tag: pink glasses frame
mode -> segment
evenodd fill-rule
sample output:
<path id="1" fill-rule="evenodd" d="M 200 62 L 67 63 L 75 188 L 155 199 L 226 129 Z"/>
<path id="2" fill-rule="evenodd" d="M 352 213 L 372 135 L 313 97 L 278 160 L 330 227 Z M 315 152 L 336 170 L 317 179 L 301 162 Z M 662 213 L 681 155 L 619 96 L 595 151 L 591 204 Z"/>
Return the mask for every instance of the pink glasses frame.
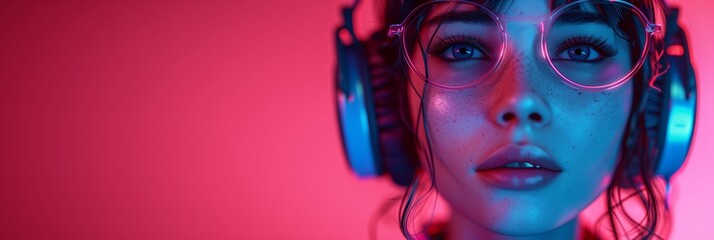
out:
<path id="1" fill-rule="evenodd" d="M 576 89 L 593 92 L 598 91 L 603 91 L 616 88 L 627 82 L 642 66 L 651 47 L 651 39 L 654 34 L 662 31 L 662 25 L 650 22 L 643 12 L 635 6 L 622 0 L 610 0 L 606 2 L 617 4 L 621 4 L 633 11 L 643 24 L 647 34 L 645 38 L 644 48 L 639 59 L 628 73 L 621 78 L 609 84 L 596 86 L 579 84 L 569 79 L 565 76 L 555 67 L 547 50 L 547 46 L 545 38 L 554 20 L 567 8 L 574 5 L 586 2 L 601 2 L 603 1 L 579 0 L 557 8 L 544 20 L 540 20 L 540 41 L 541 55 L 548 62 L 553 73 L 560 77 L 565 84 Z M 436 0 L 422 4 L 409 13 L 403 22 L 399 24 L 394 24 L 389 27 L 388 32 L 389 37 L 401 36 L 404 31 L 405 26 L 419 10 L 431 4 L 448 2 L 470 4 L 485 11 L 489 15 L 495 19 L 502 38 L 503 39 L 496 64 L 483 76 L 464 85 L 447 85 L 436 82 L 429 81 L 427 77 L 420 73 L 413 64 L 409 56 L 407 46 L 406 39 L 402 37 L 403 57 L 407 58 L 407 63 L 414 73 L 416 73 L 421 79 L 430 84 L 443 89 L 458 90 L 474 86 L 486 78 L 490 77 L 501 66 L 506 49 L 508 36 L 504 26 L 504 22 L 507 18 L 506 16 L 498 15 L 489 9 L 477 3 L 463 0 Z"/>

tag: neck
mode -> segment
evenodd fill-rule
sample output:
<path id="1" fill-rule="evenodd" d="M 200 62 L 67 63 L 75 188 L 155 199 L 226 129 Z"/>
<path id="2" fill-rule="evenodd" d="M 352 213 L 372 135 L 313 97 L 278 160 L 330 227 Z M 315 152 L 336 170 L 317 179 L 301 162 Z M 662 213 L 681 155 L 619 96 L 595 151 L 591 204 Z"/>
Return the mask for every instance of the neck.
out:
<path id="1" fill-rule="evenodd" d="M 570 221 L 552 230 L 546 232 L 530 235 L 507 235 L 494 232 L 475 224 L 461 215 L 454 213 L 446 229 L 446 238 L 450 240 L 483 239 L 506 240 L 530 240 L 553 239 L 582 239 L 582 230 L 579 226 L 579 222 L 577 216 Z"/>

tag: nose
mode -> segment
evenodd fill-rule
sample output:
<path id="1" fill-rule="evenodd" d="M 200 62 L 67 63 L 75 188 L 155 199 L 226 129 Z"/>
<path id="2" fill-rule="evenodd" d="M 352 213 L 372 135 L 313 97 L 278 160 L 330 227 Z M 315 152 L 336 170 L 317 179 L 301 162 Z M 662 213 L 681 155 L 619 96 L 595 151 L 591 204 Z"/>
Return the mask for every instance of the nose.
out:
<path id="1" fill-rule="evenodd" d="M 549 106 L 544 102 L 542 98 L 535 93 L 528 91 L 519 91 L 508 95 L 509 96 L 498 101 L 492 111 L 491 117 L 499 126 L 520 125 L 528 125 L 536 127 L 541 127 L 547 125 L 551 120 L 552 114 Z"/>
<path id="2" fill-rule="evenodd" d="M 496 97 L 488 116 L 497 124 L 504 127 L 508 125 L 541 127 L 550 123 L 552 116 L 552 111 L 544 97 L 546 90 L 553 87 L 550 73 L 543 63 L 536 50 L 539 42 L 539 29 L 531 26 L 514 25 L 512 33 L 517 36 L 519 40 L 509 42 L 510 50 L 506 55 L 499 79 L 492 96 Z"/>

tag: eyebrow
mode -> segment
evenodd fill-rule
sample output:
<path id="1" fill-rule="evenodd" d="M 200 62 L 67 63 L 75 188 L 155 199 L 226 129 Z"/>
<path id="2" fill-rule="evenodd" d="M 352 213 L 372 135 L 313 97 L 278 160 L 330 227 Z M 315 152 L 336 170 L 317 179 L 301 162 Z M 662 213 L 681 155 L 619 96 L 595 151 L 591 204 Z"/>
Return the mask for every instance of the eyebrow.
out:
<path id="1" fill-rule="evenodd" d="M 553 26 L 564 25 L 570 25 L 590 23 L 600 24 L 602 25 L 609 26 L 608 22 L 604 15 L 588 12 L 576 11 L 578 12 L 571 12 L 565 13 L 557 18 L 553 25 Z"/>
<path id="2" fill-rule="evenodd" d="M 491 26 L 495 25 L 494 19 L 486 13 L 478 10 L 472 11 L 452 12 L 438 15 L 428 20 L 424 25 L 426 26 L 443 24 L 457 22 L 480 24 Z M 604 15 L 588 12 L 576 11 L 578 12 L 568 12 L 559 16 L 553 24 L 553 26 L 582 24 L 591 23 L 609 26 L 609 23 Z"/>
<path id="3" fill-rule="evenodd" d="M 425 26 L 443 24 L 457 22 L 463 22 L 468 23 L 481 24 L 491 26 L 495 25 L 494 19 L 489 15 L 482 11 L 476 10 L 474 11 L 468 11 L 452 12 L 438 15 L 429 19 L 425 24 Z"/>

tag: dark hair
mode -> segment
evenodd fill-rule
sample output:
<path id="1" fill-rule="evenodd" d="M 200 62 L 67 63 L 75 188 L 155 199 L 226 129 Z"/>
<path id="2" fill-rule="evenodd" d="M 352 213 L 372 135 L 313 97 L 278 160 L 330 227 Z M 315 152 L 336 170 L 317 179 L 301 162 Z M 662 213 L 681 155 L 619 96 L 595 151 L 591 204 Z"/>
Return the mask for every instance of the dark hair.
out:
<path id="1" fill-rule="evenodd" d="M 634 81 L 632 107 L 621 143 L 619 160 L 614 171 L 612 180 L 607 189 L 607 212 L 599 218 L 595 232 L 599 235 L 601 226 L 611 232 L 615 239 L 621 234 L 638 239 L 664 238 L 669 234 L 670 218 L 664 197 L 653 170 L 655 153 L 652 140 L 653 136 L 648 129 L 653 127 L 646 125 L 644 112 L 647 99 L 659 97 L 650 90 L 650 83 L 657 83 L 656 78 L 661 75 L 662 66 L 658 64 L 663 49 L 663 39 L 656 38 L 644 66 L 635 76 L 640 81 Z M 413 136 L 419 136 L 419 121 L 415 126 L 409 119 L 407 92 L 414 87 L 406 76 L 407 68 L 401 58 L 401 48 L 398 42 L 390 39 L 386 36 L 386 30 L 390 24 L 401 23 L 414 8 L 428 1 L 422 0 L 382 0 L 384 7 L 381 14 L 383 23 L 382 28 L 369 40 L 379 47 L 376 51 L 387 65 L 393 69 L 394 79 L 400 86 L 399 97 L 402 119 L 414 132 Z M 402 234 L 407 238 L 411 239 L 412 234 L 408 228 L 414 216 L 414 210 L 418 208 L 423 199 L 434 193 L 437 188 L 430 143 L 428 137 L 426 149 L 416 144 L 419 152 L 426 155 L 429 173 L 432 177 L 429 186 L 420 186 L 420 175 L 425 174 L 423 167 L 412 182 L 406 189 L 400 205 L 399 221 Z M 631 0 L 630 2 L 644 12 L 651 21 L 660 19 L 665 4 L 661 0 Z M 624 202 L 631 199 L 635 199 L 644 210 L 644 217 L 640 220 L 633 216 L 625 207 Z M 487 0 L 474 1 L 495 10 L 504 8 L 511 1 Z M 573 1 L 571 0 L 550 0 L 553 8 Z M 421 103 L 416 118 L 421 120 Z M 628 224 L 632 227 L 628 230 L 624 224 Z"/>

